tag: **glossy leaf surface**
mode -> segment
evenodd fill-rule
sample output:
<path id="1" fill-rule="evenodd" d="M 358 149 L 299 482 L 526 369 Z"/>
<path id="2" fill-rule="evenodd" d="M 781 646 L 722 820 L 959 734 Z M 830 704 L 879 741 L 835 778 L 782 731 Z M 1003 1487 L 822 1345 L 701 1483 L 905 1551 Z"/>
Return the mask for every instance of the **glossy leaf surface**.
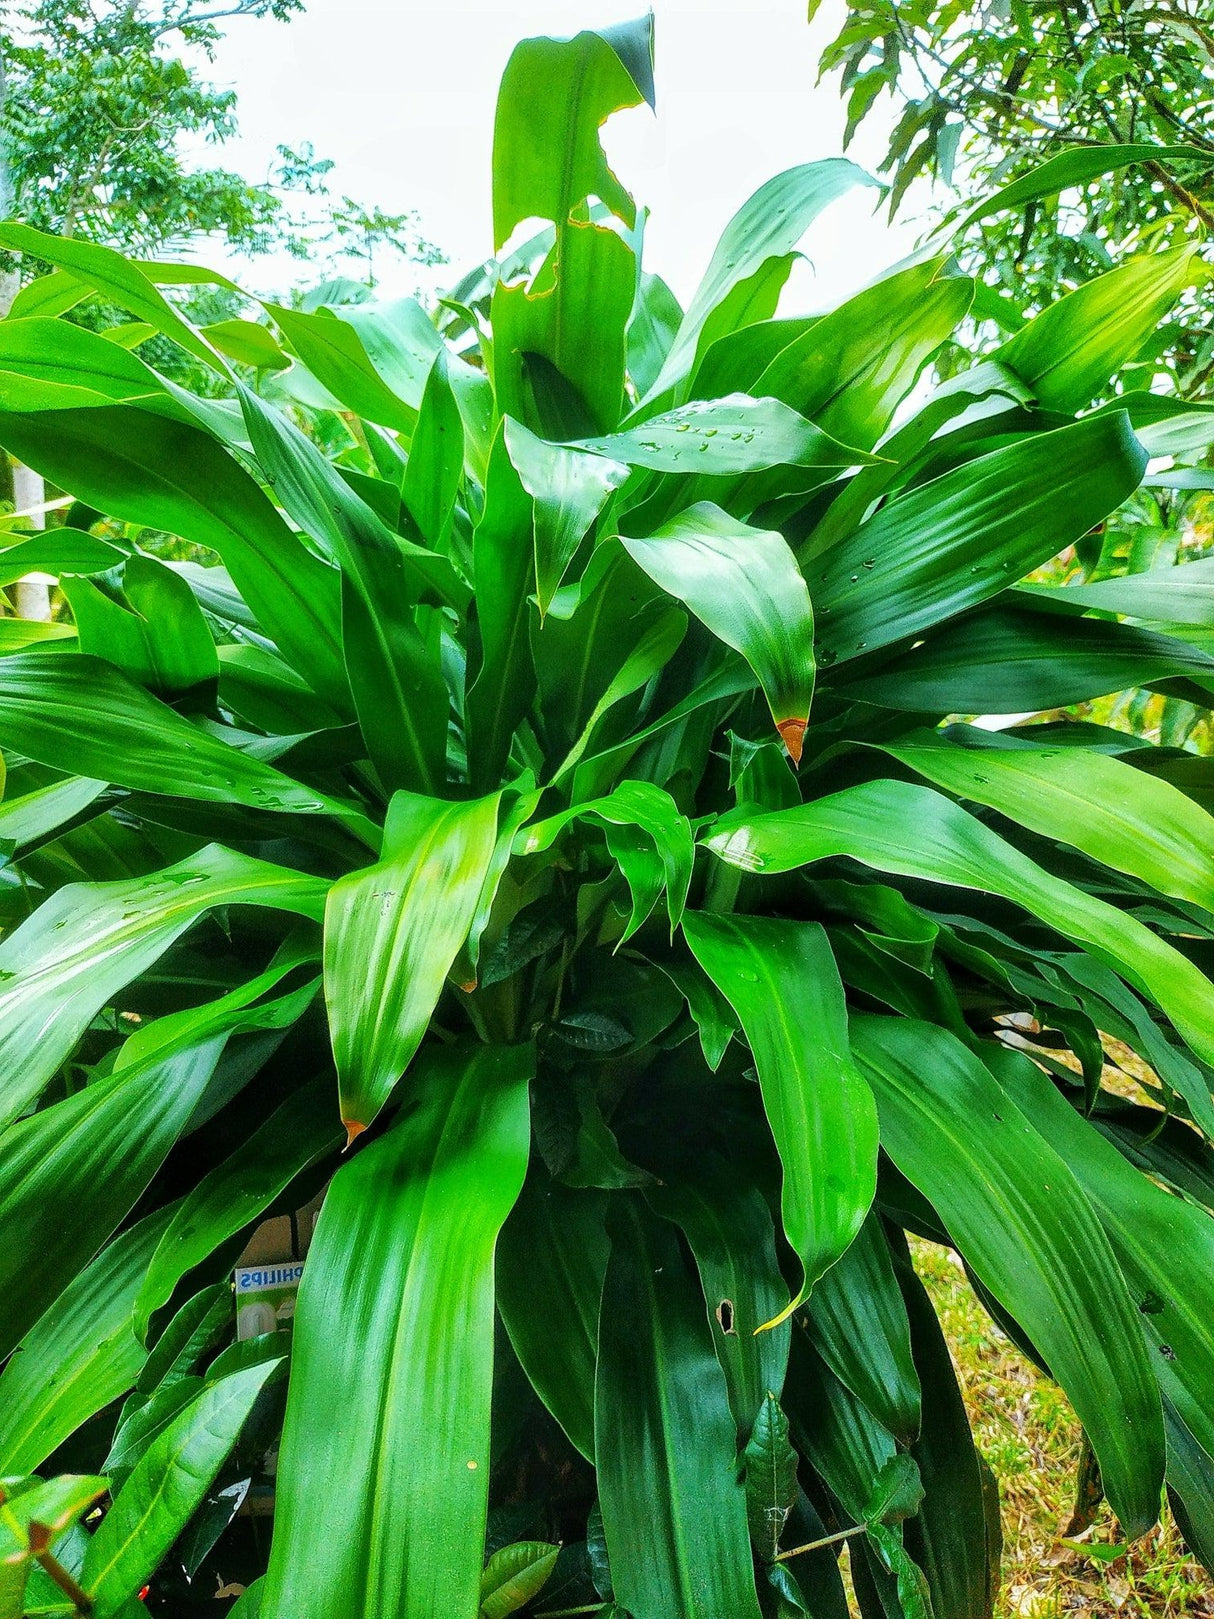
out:
<path id="1" fill-rule="evenodd" d="M 1142 1534 L 1156 1520 L 1163 1469 L 1162 1414 L 1137 1312 L 1094 1211 L 1064 1159 L 1002 1090 L 982 1063 L 947 1032 L 913 1020 L 864 1016 L 853 1019 L 857 1055 L 877 1097 L 884 1145 L 894 1161 L 930 1198 L 979 1277 L 1021 1322 L 1068 1393 L 1100 1459 L 1105 1488 L 1128 1534 Z"/>
<path id="2" fill-rule="evenodd" d="M 416 1052 L 454 960 L 471 927 L 496 842 L 498 795 L 464 805 L 401 793 L 394 799 L 385 833 L 385 856 L 380 862 L 344 878 L 331 889 L 325 911 L 325 991 L 340 1088 L 341 1114 L 351 1139 L 372 1121 Z"/>
<path id="3" fill-rule="evenodd" d="M 737 1012 L 755 1057 L 767 1115 L 783 1166 L 782 1218 L 786 1236 L 803 1264 L 803 1286 L 768 1326 L 788 1315 L 852 1242 L 871 1204 L 876 1184 L 877 1119 L 870 1091 L 851 1060 L 843 991 L 824 930 L 817 925 L 694 913 L 684 917 L 684 932 L 698 960 Z"/>
<path id="4" fill-rule="evenodd" d="M 685 1270 L 674 1229 L 631 1202 L 614 1212 L 599 1331 L 599 1372 L 596 1387 L 595 1440 L 601 1509 L 617 1600 L 639 1619 L 657 1619 L 672 1612 L 694 1612 L 708 1619 L 753 1619 L 759 1612 L 752 1571 L 744 1488 L 734 1472 L 735 1433 L 723 1376 L 714 1353 L 697 1284 Z"/>
<path id="5" fill-rule="evenodd" d="M 777 873 L 820 859 L 845 854 L 877 869 L 1003 895 L 1103 957 L 1168 1011 L 1197 1054 L 1214 1057 L 1210 1018 L 1214 989 L 1202 973 L 1186 958 L 1135 919 L 1081 889 L 1046 872 L 974 818 L 930 790 L 892 782 L 873 782 L 792 810 L 739 822 L 713 835 L 709 844 L 722 858 L 751 870 Z"/>
<path id="6" fill-rule="evenodd" d="M 812 646 L 813 618 L 808 590 L 786 541 L 779 534 L 750 528 L 706 502 L 682 512 L 650 537 L 622 539 L 628 553 L 660 587 L 684 603 L 717 637 L 744 657 L 763 686 L 775 723 L 794 760 L 799 761 L 813 693 L 814 667 Z"/>
<path id="7" fill-rule="evenodd" d="M 421 1609 L 474 1619 L 478 1613 L 489 1458 L 489 1412 L 493 1350 L 493 1254 L 498 1232 L 522 1186 L 528 1151 L 527 1088 L 534 1060 L 529 1048 L 474 1047 L 437 1054 L 416 1077 L 420 1106 L 341 1171 L 330 1187 L 302 1287 L 295 1329 L 274 1538 L 261 1612 L 286 1619 L 329 1616 L 337 1605 L 352 1616 Z M 334 1318 L 348 1324 L 345 1332 L 332 1332 Z"/>

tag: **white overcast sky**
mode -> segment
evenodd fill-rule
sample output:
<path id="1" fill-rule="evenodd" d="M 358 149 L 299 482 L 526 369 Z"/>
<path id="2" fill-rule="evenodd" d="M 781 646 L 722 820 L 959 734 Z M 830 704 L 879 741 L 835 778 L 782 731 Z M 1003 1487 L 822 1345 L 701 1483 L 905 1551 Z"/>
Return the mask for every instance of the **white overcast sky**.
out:
<path id="1" fill-rule="evenodd" d="M 219 156 L 255 179 L 267 174 L 276 144 L 312 141 L 318 154 L 336 160 L 333 188 L 391 212 L 416 209 L 423 233 L 446 251 L 452 267 L 437 274 L 441 286 L 490 252 L 490 158 L 496 86 L 513 45 L 528 34 L 563 34 L 638 14 L 644 0 L 337 0 L 308 0 L 306 12 L 286 25 L 261 20 L 231 23 L 209 74 L 238 92 L 240 134 Z M 835 80 L 816 87 L 816 58 L 838 27 L 842 0 L 828 0 L 810 29 L 804 0 L 655 0 L 657 115 L 644 107 L 617 115 L 607 126 L 604 144 L 619 177 L 652 212 L 646 243 L 646 264 L 664 275 L 684 301 L 692 292 L 723 226 L 745 198 L 769 176 L 795 164 L 840 153 L 844 118 Z M 819 310 L 862 286 L 910 250 L 917 227 L 873 214 L 875 191 L 860 189 L 831 207 L 802 245 L 814 268 L 797 272 L 785 305 Z M 863 129 L 849 155 L 869 167 L 881 156 L 886 119 L 871 132 Z M 243 274 L 258 285 L 306 278 L 298 265 L 283 269 L 271 263 Z M 415 267 L 393 272 L 403 291 L 418 280 Z"/>

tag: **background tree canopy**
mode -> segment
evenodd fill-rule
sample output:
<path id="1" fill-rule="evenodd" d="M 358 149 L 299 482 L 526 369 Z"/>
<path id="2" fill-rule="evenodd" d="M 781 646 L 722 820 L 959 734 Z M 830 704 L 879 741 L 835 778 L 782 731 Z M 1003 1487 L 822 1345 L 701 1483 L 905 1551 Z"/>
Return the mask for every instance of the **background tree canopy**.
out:
<path id="1" fill-rule="evenodd" d="M 288 20 L 303 9 L 302 0 L 83 0 L 8 0 L 0 12 L 0 213 L 56 233 L 81 236 L 135 253 L 154 254 L 205 236 L 219 237 L 244 255 L 283 250 L 323 266 L 353 256 L 364 279 L 372 280 L 375 246 L 433 263 L 441 256 L 419 234 L 414 213 L 390 214 L 328 190 L 333 163 L 316 155 L 310 143 L 282 144 L 266 179 L 255 182 L 224 166 L 192 162 L 185 138 L 219 147 L 236 132 L 236 92 L 207 82 L 197 71 L 232 19 Z"/>
<path id="2" fill-rule="evenodd" d="M 1170 148 L 1166 159 L 1119 170 L 1067 192 L 975 225 L 961 237 L 961 259 L 995 295 L 980 300 L 974 311 L 1010 329 L 1055 297 L 1060 284 L 1085 281 L 1111 266 L 1110 246 L 1134 236 L 1163 247 L 1214 224 L 1214 32 L 1208 0 L 1173 0 L 1161 5 L 1130 0 L 987 0 L 983 3 L 931 4 L 928 0 L 864 0 L 847 6 L 843 27 L 820 58 L 823 73 L 839 69 L 848 111 L 847 140 L 890 92 L 902 106 L 881 169 L 891 177 L 890 212 L 897 212 L 913 180 L 928 175 L 951 187 L 955 170 L 967 172 L 967 189 L 1006 182 L 1067 146 L 1141 144 Z M 1186 392 L 1207 383 L 1214 367 L 1214 305 L 1208 287 L 1185 306 L 1184 319 L 1161 328 L 1158 352 Z M 951 224 L 963 217 L 965 207 L 951 195 L 942 212 Z"/>

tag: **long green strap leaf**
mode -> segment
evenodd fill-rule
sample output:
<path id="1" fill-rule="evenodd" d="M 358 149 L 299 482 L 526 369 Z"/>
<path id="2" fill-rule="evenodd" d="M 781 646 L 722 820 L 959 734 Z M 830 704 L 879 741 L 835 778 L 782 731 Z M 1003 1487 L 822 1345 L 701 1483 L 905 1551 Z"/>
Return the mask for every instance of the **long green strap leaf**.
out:
<path id="1" fill-rule="evenodd" d="M 616 1599 L 635 1619 L 667 1619 L 673 1615 L 695 1615 L 697 1619 L 758 1619 L 744 1491 L 736 1472 L 736 1433 L 722 1372 L 714 1353 L 699 1286 L 686 1267 L 673 1226 L 648 1213 L 639 1199 L 621 1198 L 610 1224 L 611 1246 L 600 1317 L 595 1439 L 600 1504 Z"/>
<path id="2" fill-rule="evenodd" d="M 911 1452 L 926 1491 L 918 1512 L 904 1524 L 907 1548 L 927 1578 L 935 1619 L 991 1619 L 999 1587 L 1000 1526 L 997 1494 L 989 1500 L 996 1481 L 977 1451 L 949 1348 L 932 1301 L 910 1264 L 902 1237 L 898 1273 L 909 1321 L 916 1369 L 924 1390 L 923 1423 Z"/>
<path id="3" fill-rule="evenodd" d="M 119 1071 L 9 1128 L 0 1139 L 0 1352 L 7 1355 L 83 1268 L 139 1198 L 186 1125 L 222 1053 L 226 1038 L 220 1033 L 140 1066 L 135 1072 Z"/>
<path id="4" fill-rule="evenodd" d="M 1167 1479 L 1169 1502 L 1186 1545 L 1208 1570 L 1214 1563 L 1214 1458 L 1200 1446 L 1165 1400 L 1165 1420 L 1168 1449 Z"/>
<path id="5" fill-rule="evenodd" d="M 870 1091 L 851 1060 L 843 989 L 824 929 L 817 924 L 696 912 L 684 916 L 683 931 L 698 961 L 737 1012 L 755 1058 L 767 1116 L 785 1173 L 781 1203 L 784 1230 L 803 1267 L 803 1286 L 767 1326 L 773 1326 L 788 1316 L 855 1238 L 875 1195 L 878 1136 L 876 1111 Z"/>
<path id="6" fill-rule="evenodd" d="M 844 442 L 870 448 L 882 437 L 899 402 L 914 384 L 922 365 L 964 317 L 974 293 L 970 278 L 944 274 L 945 260 L 935 259 L 911 266 L 868 287 L 810 326 L 809 330 L 780 350 L 754 384 L 752 392 L 781 400 Z"/>
<path id="7" fill-rule="evenodd" d="M 108 515 L 171 533 L 216 551 L 260 624 L 296 669 L 310 677 L 327 700 L 348 709 L 349 696 L 342 655 L 338 573 L 295 536 L 256 482 L 212 436 L 196 427 L 118 404 L 101 408 L 28 413 L 0 412 L 0 443 L 47 478 Z"/>
<path id="8" fill-rule="evenodd" d="M 336 882 L 330 891 L 325 916 L 324 975 L 331 1036 L 339 1081 L 341 1116 L 351 1140 L 372 1121 L 405 1071 L 423 1037 L 449 971 L 476 918 L 479 898 L 495 850 L 499 794 L 460 804 L 408 793 L 397 793 L 392 802 L 385 830 L 385 858 Z"/>
<path id="9" fill-rule="evenodd" d="M 618 462 L 662 472 L 724 476 L 783 466 L 841 467 L 866 464 L 874 458 L 839 441 L 779 399 L 735 394 L 722 398 L 694 402 L 645 421 L 643 425 L 599 439 L 583 440 L 583 446 Z"/>
<path id="10" fill-rule="evenodd" d="M 528 431 L 522 424 L 507 416 L 503 425 L 505 446 L 523 488 L 532 500 L 537 603 L 541 614 L 546 613 L 554 595 L 581 542 L 612 493 L 626 481 L 629 468 L 574 446 L 548 443 Z"/>
<path id="11" fill-rule="evenodd" d="M 1210 1398 L 1214 1385 L 1214 1216 L 1190 1201 L 1167 1192 L 1128 1161 L 1097 1129 L 1074 1110 L 1042 1071 L 1022 1053 L 994 1049 L 988 1063 L 1009 1094 L 1064 1157 L 1099 1216 L 1133 1297 L 1159 1385 L 1202 1447 L 1214 1452 L 1214 1414 Z"/>
<path id="12" fill-rule="evenodd" d="M 493 205 L 495 249 L 500 251 L 518 224 L 535 217 L 563 225 L 576 205 L 593 195 L 631 225 L 636 206 L 609 167 L 600 142 L 599 127 L 615 111 L 655 100 L 652 74 L 653 22 L 649 16 L 613 27 L 583 31 L 570 41 L 544 37 L 525 39 L 516 46 L 503 73 L 496 111 L 493 158 Z"/>
<path id="13" fill-rule="evenodd" d="M 133 1330 L 134 1305 L 147 1265 L 171 1218 L 171 1210 L 159 1210 L 120 1235 L 78 1273 L 25 1336 L 0 1377 L 0 1475 L 26 1474 L 36 1469 L 86 1421 L 133 1385 L 147 1357 Z"/>
<path id="14" fill-rule="evenodd" d="M 1209 679 L 1214 675 L 1214 657 L 1180 640 L 1126 624 L 1061 615 L 995 608 L 943 631 L 885 664 L 877 675 L 856 681 L 844 688 L 846 696 L 902 711 L 980 714 L 1017 714 L 1058 707 L 1171 677 L 1193 675 Z"/>
<path id="15" fill-rule="evenodd" d="M 136 1335 L 144 1341 L 152 1313 L 168 1302 L 179 1279 L 194 1266 L 203 1263 L 224 1241 L 252 1223 L 300 1172 L 326 1152 L 335 1152 L 342 1138 L 328 1080 L 320 1080 L 289 1096 L 273 1114 L 210 1170 L 180 1202 L 147 1265 L 135 1305 L 133 1322 Z"/>
<path id="16" fill-rule="evenodd" d="M 439 552 L 448 549 L 451 524 L 458 494 L 465 453 L 465 435 L 457 401 L 450 380 L 452 366 L 444 347 L 436 354 L 426 385 L 422 408 L 410 441 L 408 458 L 401 491 L 403 502 L 428 545 Z"/>
<path id="17" fill-rule="evenodd" d="M 1086 282 L 1045 308 L 994 355 L 998 362 L 1012 369 L 1030 386 L 1043 409 L 1073 413 L 1105 388 L 1111 375 L 1136 357 L 1178 298 L 1202 274 L 1202 262 L 1194 245 L 1187 244 L 1167 252 L 1141 252 L 1105 274 Z"/>
<path id="18" fill-rule="evenodd" d="M 815 218 L 830 203 L 857 185 L 875 185 L 872 177 L 847 159 L 835 158 L 793 167 L 762 185 L 732 217 L 718 243 L 708 267 L 686 311 L 660 372 L 646 398 L 657 399 L 693 369 L 709 318 L 737 286 L 759 271 L 767 260 L 789 254 L 796 247 Z"/>
<path id="19" fill-rule="evenodd" d="M 0 548 L 0 583 L 6 588 L 32 572 L 42 571 L 65 576 L 96 574 L 120 566 L 127 558 L 126 552 L 104 540 L 65 527 L 57 531 L 46 531 Z"/>
<path id="20" fill-rule="evenodd" d="M 503 427 L 492 444 L 485 483 L 483 509 L 473 537 L 473 558 L 476 587 L 475 607 L 481 646 L 480 668 L 468 671 L 470 683 L 465 704 L 469 771 L 474 786 L 484 791 L 500 783 L 507 767 L 514 730 L 528 709 L 537 687 L 529 629 L 534 610 L 530 600 L 536 590 L 533 500 L 524 487 L 510 455 Z"/>
<path id="21" fill-rule="evenodd" d="M 265 992 L 292 969 L 293 959 L 287 956 L 264 974 L 215 1001 L 180 1011 L 146 1024 L 119 1049 L 110 1072 L 56 1103 L 17 1122 L 0 1139 L 0 1297 L 3 1301 L 0 1353 L 4 1353 L 80 1270 L 135 1203 L 194 1114 L 230 1036 L 245 1031 L 284 1029 L 296 1022 L 318 991 L 316 979 L 269 999 Z M 48 1226 L 45 1210 L 59 1205 L 72 1210 L 72 1217 Z M 36 1247 L 40 1265 L 30 1268 L 25 1258 Z"/>
<path id="22" fill-rule="evenodd" d="M 1214 1062 L 1214 987 L 1192 962 L 1133 917 L 1047 872 L 965 811 L 930 789 L 892 781 L 874 781 L 787 811 L 750 818 L 732 817 L 706 841 L 722 859 L 752 871 L 785 872 L 819 859 L 845 855 L 885 872 L 997 894 L 1015 903 L 1091 951 L 1157 1002 L 1190 1046 L 1205 1061 Z"/>
<path id="23" fill-rule="evenodd" d="M 778 532 L 749 528 L 707 501 L 684 510 L 647 538 L 620 537 L 631 558 L 664 590 L 683 602 L 716 637 L 745 657 L 763 687 L 774 721 L 795 763 L 800 759 L 814 686 L 813 617 L 809 593 L 788 543 Z"/>
<path id="24" fill-rule="evenodd" d="M 1123 413 L 1110 413 L 1016 442 L 967 463 L 896 498 L 821 558 L 821 581 L 815 587 L 821 662 L 843 661 L 916 634 L 997 594 L 1098 524 L 1137 488 L 1148 461 Z"/>
<path id="25" fill-rule="evenodd" d="M 98 1011 L 156 960 L 183 933 L 213 907 L 230 904 L 262 904 L 320 921 L 327 882 L 213 845 L 159 873 L 112 883 L 71 884 L 56 891 L 0 944 L 0 1122 L 14 1120 L 37 1095 L 67 1057 Z"/>
<path id="26" fill-rule="evenodd" d="M 465 595 L 448 559 L 394 535 L 298 427 L 246 389 L 240 396 L 250 438 L 262 469 L 287 510 L 340 563 L 343 654 L 351 692 L 368 750 L 386 788 L 436 789 L 444 779 L 448 697 L 438 657 L 414 621 L 414 602 L 425 593 L 461 604 Z"/>
<path id="27" fill-rule="evenodd" d="M 0 805 L 0 840 L 10 841 L 17 846 L 38 841 L 68 822 L 83 814 L 106 790 L 107 783 L 91 778 L 72 775 L 20 796 L 5 799 Z"/>
<path id="28" fill-rule="evenodd" d="M 172 399 L 161 376 L 130 351 L 96 333 L 63 320 L 35 316 L 21 319 L 6 319 L 0 329 L 0 394 L 7 409 L 53 409 L 100 402 L 135 403 L 179 420 L 191 420 L 185 408 Z"/>
<path id="29" fill-rule="evenodd" d="M 946 740 L 930 736 L 903 743 L 883 744 L 883 749 L 944 790 L 991 807 L 1045 837 L 1061 839 L 1108 866 L 1141 879 L 1157 890 L 1214 910 L 1214 819 L 1171 784 L 1106 754 L 1078 747 L 1058 748 L 1030 744 L 988 746 L 989 734 L 956 726 Z"/>
<path id="30" fill-rule="evenodd" d="M 1026 204 L 1070 188 L 1084 186 L 1090 181 L 1135 163 L 1204 162 L 1209 154 L 1201 147 L 1152 143 L 1100 144 L 1072 147 L 1063 151 L 984 199 L 956 227 L 958 234 L 977 221 L 996 212 L 1023 208 Z"/>
<path id="31" fill-rule="evenodd" d="M 1115 613 L 1166 625 L 1190 625 L 1207 630 L 1214 621 L 1214 558 L 1204 558 L 1181 565 L 1101 579 L 1090 583 L 1062 586 L 1025 585 L 1021 588 L 1032 593 L 1044 606 L 1071 606 Z"/>
<path id="32" fill-rule="evenodd" d="M 88 1546 L 81 1579 L 94 1603 L 98 1619 L 117 1612 L 153 1572 L 201 1502 L 237 1438 L 262 1387 L 280 1362 L 272 1360 L 235 1372 L 204 1389 L 148 1447 Z"/>
<path id="33" fill-rule="evenodd" d="M 224 375 L 230 374 L 224 361 L 193 326 L 188 325 L 138 265 L 114 249 L 75 238 L 45 233 L 23 224 L 8 221 L 0 226 L 0 246 L 54 265 L 155 328 L 200 361 Z"/>
<path id="34" fill-rule="evenodd" d="M 31 650 L 0 659 L 0 743 L 53 768 L 83 774 L 137 791 L 293 813 L 330 813 L 366 824 L 360 813 L 298 782 L 190 722 L 100 657 Z"/>
<path id="35" fill-rule="evenodd" d="M 567 1187 L 541 1170 L 533 1172 L 502 1230 L 497 1257 L 498 1306 L 513 1347 L 532 1386 L 578 1450 L 592 1462 L 594 1455 L 594 1397 L 599 1309 L 609 1248 L 604 1225 L 606 1197 L 601 1191 Z"/>
<path id="36" fill-rule="evenodd" d="M 1164 1467 L 1162 1412 L 1138 1314 L 1096 1215 L 1066 1162 L 973 1054 L 946 1030 L 911 1019 L 858 1015 L 852 1019 L 854 1049 L 878 1099 L 883 1145 L 899 1169 L 930 1199 L 975 1274 L 1020 1323 L 1067 1393 L 1095 1448 L 1110 1501 L 1130 1536 L 1142 1535 L 1157 1520 Z"/>
<path id="37" fill-rule="evenodd" d="M 267 303 L 266 309 L 288 343 L 317 380 L 351 410 L 365 419 L 408 433 L 417 421 L 417 410 L 397 394 L 372 363 L 360 336 L 350 323 L 324 312 L 310 313 Z"/>
<path id="38" fill-rule="evenodd" d="M 260 1612 L 266 1619 L 384 1619 L 385 1615 L 429 1614 L 477 1619 L 489 1474 L 489 1426 L 493 1349 L 493 1253 L 499 1231 L 522 1187 L 529 1146 L 528 1087 L 534 1060 L 531 1048 L 474 1047 L 434 1052 L 418 1076 L 419 1108 L 339 1172 L 329 1189 L 300 1289 L 272 1548 Z"/>
<path id="39" fill-rule="evenodd" d="M 772 1215 L 762 1191 L 741 1177 L 730 1161 L 705 1151 L 684 1162 L 676 1155 L 670 1165 L 663 1158 L 660 1182 L 644 1190 L 651 1208 L 681 1228 L 693 1252 L 704 1293 L 706 1316 L 719 1362 L 725 1374 L 731 1407 L 740 1438 L 747 1437 L 770 1391 L 783 1387 L 791 1328 L 786 1321 L 769 1331 L 758 1330 L 782 1311 L 787 1289 L 778 1264 Z"/>
<path id="40" fill-rule="evenodd" d="M 807 1304 L 806 1321 L 810 1337 L 833 1372 L 902 1443 L 911 1444 L 919 1432 L 922 1408 L 920 1384 L 912 1355 L 910 1329 L 880 1216 L 874 1208 L 841 1259 L 821 1278 Z"/>
<path id="41" fill-rule="evenodd" d="M 794 1325 L 788 1378 L 781 1401 L 791 1420 L 794 1443 L 833 1492 L 845 1512 L 857 1523 L 863 1523 L 865 1508 L 877 1479 L 898 1451 L 893 1437 L 826 1365 L 806 1333 Z"/>

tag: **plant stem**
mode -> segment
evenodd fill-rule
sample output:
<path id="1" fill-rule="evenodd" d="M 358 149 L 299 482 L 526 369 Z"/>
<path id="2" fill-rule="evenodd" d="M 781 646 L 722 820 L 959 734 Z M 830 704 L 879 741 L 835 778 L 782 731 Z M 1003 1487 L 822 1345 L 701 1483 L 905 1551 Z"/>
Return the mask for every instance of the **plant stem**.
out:
<path id="1" fill-rule="evenodd" d="M 842 1541 L 853 1535 L 864 1532 L 864 1525 L 855 1525 L 806 1544 L 778 1553 L 774 1561 L 786 1561 L 814 1550 Z"/>
<path id="2" fill-rule="evenodd" d="M 536 1619 L 567 1619 L 571 1616 L 601 1613 L 609 1605 L 602 1602 L 584 1606 L 568 1608 L 561 1610 L 541 1610 L 537 1612 Z"/>
<path id="3" fill-rule="evenodd" d="M 77 1614 L 86 1619 L 94 1612 L 92 1599 L 76 1580 L 49 1550 L 50 1531 L 40 1524 L 33 1522 L 29 1531 L 30 1545 L 38 1562 L 52 1581 L 61 1589 L 73 1604 Z"/>

